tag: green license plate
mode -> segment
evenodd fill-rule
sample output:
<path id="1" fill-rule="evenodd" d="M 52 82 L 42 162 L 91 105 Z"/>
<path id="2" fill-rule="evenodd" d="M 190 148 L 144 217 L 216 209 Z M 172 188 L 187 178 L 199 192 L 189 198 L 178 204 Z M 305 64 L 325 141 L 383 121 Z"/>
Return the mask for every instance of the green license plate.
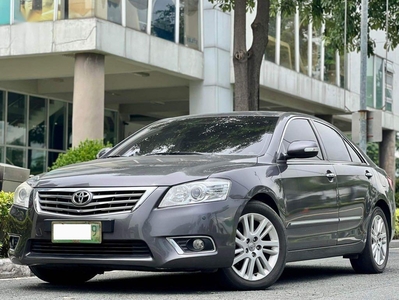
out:
<path id="1" fill-rule="evenodd" d="M 81 221 L 52 221 L 52 243 L 89 243 L 98 244 L 102 242 L 102 229 L 101 222 Z"/>

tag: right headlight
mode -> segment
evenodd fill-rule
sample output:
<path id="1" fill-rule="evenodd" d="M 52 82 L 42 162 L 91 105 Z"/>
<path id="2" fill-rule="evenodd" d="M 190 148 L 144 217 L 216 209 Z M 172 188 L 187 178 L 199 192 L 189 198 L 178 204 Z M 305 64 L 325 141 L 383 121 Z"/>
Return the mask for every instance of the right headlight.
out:
<path id="1" fill-rule="evenodd" d="M 218 201 L 225 200 L 227 197 L 230 190 L 231 182 L 225 179 L 208 179 L 208 180 L 192 182 L 172 187 L 167 193 L 158 207 L 180 206 L 183 205 L 207 202 Z"/>
<path id="2" fill-rule="evenodd" d="M 27 208 L 29 207 L 29 198 L 31 193 L 33 189 L 31 185 L 30 185 L 26 182 L 24 182 L 17 187 L 14 193 L 14 205 L 15 205 Z"/>

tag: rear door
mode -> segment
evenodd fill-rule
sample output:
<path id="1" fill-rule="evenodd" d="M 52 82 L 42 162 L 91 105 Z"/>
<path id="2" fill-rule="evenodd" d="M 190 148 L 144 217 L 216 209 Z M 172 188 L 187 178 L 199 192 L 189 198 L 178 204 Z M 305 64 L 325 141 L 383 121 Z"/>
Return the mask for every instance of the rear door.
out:
<path id="1" fill-rule="evenodd" d="M 337 188 L 333 165 L 324 159 L 323 155 L 320 151 L 317 157 L 302 159 L 290 159 L 284 162 L 278 164 L 280 170 L 281 182 L 284 197 L 285 217 L 289 250 L 296 250 L 322 247 L 336 245 L 338 218 Z M 308 120 L 303 118 L 296 118 L 288 122 L 285 130 L 279 152 L 286 153 L 287 148 L 292 142 L 301 140 L 314 141 L 319 145 L 319 149 L 321 149 L 315 134 Z"/>
<path id="2" fill-rule="evenodd" d="M 364 237 L 365 230 L 362 226 L 366 215 L 367 205 L 367 200 L 372 193 L 373 170 L 364 160 L 351 143 L 347 141 L 334 129 L 326 124 L 315 121 L 314 123 L 317 130 L 320 134 L 322 142 L 326 150 L 326 154 L 329 161 L 333 164 L 337 178 L 339 214 L 338 235 L 337 244 L 357 243 Z"/>

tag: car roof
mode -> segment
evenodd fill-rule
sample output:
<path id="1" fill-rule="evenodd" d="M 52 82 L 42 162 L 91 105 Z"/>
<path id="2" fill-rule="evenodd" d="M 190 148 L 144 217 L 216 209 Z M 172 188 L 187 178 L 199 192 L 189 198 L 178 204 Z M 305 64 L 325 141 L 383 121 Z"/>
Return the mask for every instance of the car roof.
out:
<path id="1" fill-rule="evenodd" d="M 276 117 L 276 118 L 287 117 L 300 116 L 310 118 L 318 119 L 317 117 L 310 115 L 302 113 L 293 112 L 271 111 L 235 111 L 231 112 L 217 113 L 197 114 L 187 115 L 170 118 L 168 119 L 173 119 L 178 120 L 176 119 L 196 118 L 217 117 L 250 116 L 255 116 Z"/>

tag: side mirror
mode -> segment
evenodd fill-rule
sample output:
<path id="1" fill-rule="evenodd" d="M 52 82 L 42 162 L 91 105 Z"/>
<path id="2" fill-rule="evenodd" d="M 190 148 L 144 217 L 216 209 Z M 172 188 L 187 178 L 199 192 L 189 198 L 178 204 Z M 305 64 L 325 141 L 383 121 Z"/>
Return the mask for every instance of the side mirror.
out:
<path id="1" fill-rule="evenodd" d="M 104 148 L 99 151 L 96 156 L 97 160 L 98 159 L 102 157 L 110 150 L 112 149 L 108 147 L 106 148 Z"/>
<path id="2" fill-rule="evenodd" d="M 286 157 L 287 159 L 294 158 L 309 158 L 314 157 L 318 155 L 319 149 L 317 143 L 313 141 L 295 141 L 290 144 L 288 148 Z"/>

